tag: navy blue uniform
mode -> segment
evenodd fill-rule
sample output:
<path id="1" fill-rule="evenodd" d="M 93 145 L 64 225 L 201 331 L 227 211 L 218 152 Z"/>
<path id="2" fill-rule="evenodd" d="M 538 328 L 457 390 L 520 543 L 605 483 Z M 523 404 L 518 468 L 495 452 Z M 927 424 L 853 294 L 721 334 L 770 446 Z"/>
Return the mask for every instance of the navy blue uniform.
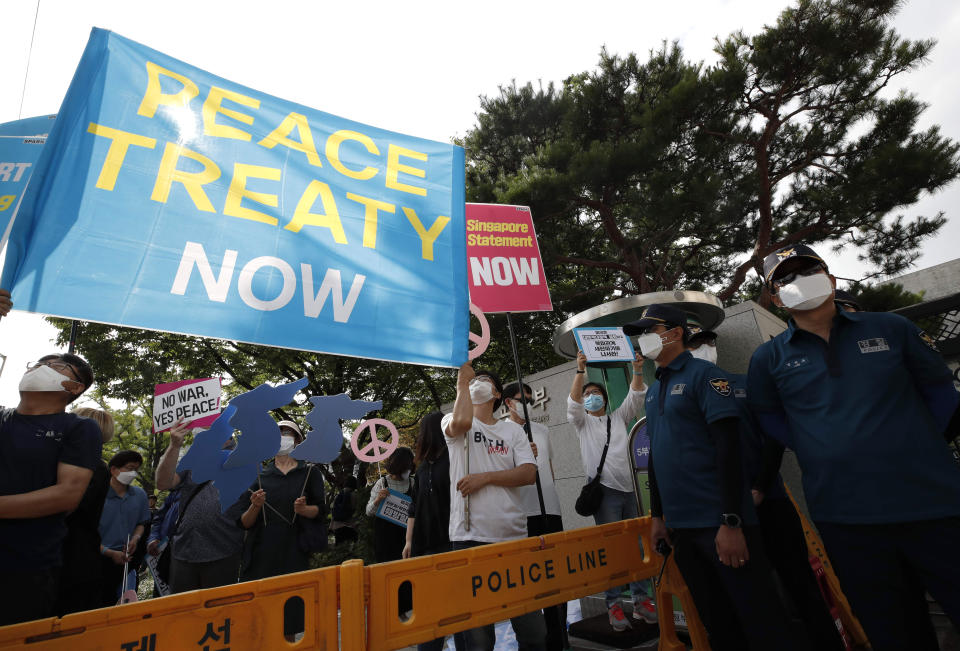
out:
<path id="1" fill-rule="evenodd" d="M 12 409 L 0 408 L 0 495 L 22 494 L 53 486 L 57 483 L 57 466 L 62 463 L 92 470 L 99 464 L 102 443 L 100 428 L 94 420 L 66 413 L 39 415 L 22 415 Z M 65 512 L 36 518 L 0 519 L 0 625 L 51 615 L 56 597 L 58 569 L 62 562 L 62 544 L 67 532 Z"/>
<path id="2" fill-rule="evenodd" d="M 815 334 L 796 328 L 792 320 L 787 331 L 759 347 L 751 360 L 748 378 L 749 405 L 762 417 L 764 412 L 785 413 L 791 434 L 784 443 L 795 451 L 803 472 L 804 493 L 814 521 L 846 523 L 890 523 L 960 516 L 960 470 L 954 462 L 936 420 L 923 399 L 922 385 L 952 381 L 949 369 L 921 330 L 901 316 L 884 313 L 850 313 L 838 311 L 828 344 Z"/>
<path id="3" fill-rule="evenodd" d="M 723 509 L 717 465 L 717 446 L 707 426 L 724 418 L 739 418 L 740 413 L 728 374 L 715 365 L 693 357 L 686 351 L 658 371 L 658 378 L 648 390 L 646 401 L 647 432 L 651 440 L 652 454 L 656 461 L 656 480 L 660 493 L 665 521 L 672 528 L 718 527 Z M 751 501 L 746 490 L 740 512 L 746 524 L 758 523 Z"/>
<path id="4" fill-rule="evenodd" d="M 911 614 L 924 607 L 918 580 L 931 592 L 957 626 L 960 622 L 960 566 L 954 557 L 960 545 L 960 469 L 955 465 L 943 436 L 943 387 L 948 410 L 957 406 L 950 373 L 929 337 L 902 316 L 883 313 L 849 313 L 837 310 L 828 342 L 790 322 L 788 330 L 760 347 L 752 358 L 748 378 L 748 399 L 765 429 L 795 450 L 801 467 L 806 500 L 847 596 L 875 649 L 918 648 L 918 639 L 929 637 L 929 622 L 921 626 Z M 928 398 L 936 388 L 939 403 Z"/>
<path id="5" fill-rule="evenodd" d="M 651 488 L 659 497 L 665 522 L 671 531 L 677 565 L 690 589 L 699 614 L 709 634 L 711 646 L 718 651 L 750 649 L 795 649 L 797 645 L 772 581 L 770 565 L 765 557 L 755 514 L 746 484 L 742 482 L 740 513 L 744 522 L 743 530 L 749 553 L 749 562 L 735 569 L 720 563 L 714 542 L 724 510 L 717 450 L 721 445 L 710 426 L 723 420 L 739 422 L 739 410 L 730 379 L 719 367 L 683 352 L 668 365 L 660 368 L 646 398 L 647 431 L 651 441 Z"/>
<path id="6" fill-rule="evenodd" d="M 767 481 L 758 481 L 764 461 L 762 454 L 766 441 L 747 404 L 746 375 L 729 374 L 741 416 L 741 447 L 744 475 L 749 486 L 758 488 L 764 493 L 764 499 L 756 508 L 760 531 L 768 559 L 777 573 L 786 592 L 793 602 L 812 644 L 818 651 L 841 650 L 845 647 L 823 597 L 809 561 L 809 553 L 801 521 L 787 493 L 779 472 L 767 471 L 774 475 Z M 779 453 L 777 459 L 783 459 Z"/>

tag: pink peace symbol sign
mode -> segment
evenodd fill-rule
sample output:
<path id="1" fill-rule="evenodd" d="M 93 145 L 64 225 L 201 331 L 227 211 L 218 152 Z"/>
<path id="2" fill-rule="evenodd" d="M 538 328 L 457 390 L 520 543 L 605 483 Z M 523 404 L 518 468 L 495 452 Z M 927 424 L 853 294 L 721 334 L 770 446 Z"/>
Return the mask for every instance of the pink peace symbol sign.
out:
<path id="1" fill-rule="evenodd" d="M 478 357 L 488 348 L 490 341 L 490 331 L 488 322 L 479 307 L 470 302 L 470 312 L 479 320 L 481 327 L 481 333 L 478 335 L 473 332 L 469 332 L 469 340 L 475 344 L 475 347 L 469 351 L 468 359 L 472 360 Z"/>
<path id="2" fill-rule="evenodd" d="M 397 429 L 390 421 L 379 418 L 365 420 L 355 431 L 351 439 L 351 447 L 358 460 L 366 462 L 379 462 L 390 456 L 397 449 L 399 442 L 399 434 Z M 369 427 L 372 441 L 361 449 L 357 447 L 361 432 Z M 376 430 L 377 426 L 383 426 L 392 434 L 389 442 L 378 440 Z"/>

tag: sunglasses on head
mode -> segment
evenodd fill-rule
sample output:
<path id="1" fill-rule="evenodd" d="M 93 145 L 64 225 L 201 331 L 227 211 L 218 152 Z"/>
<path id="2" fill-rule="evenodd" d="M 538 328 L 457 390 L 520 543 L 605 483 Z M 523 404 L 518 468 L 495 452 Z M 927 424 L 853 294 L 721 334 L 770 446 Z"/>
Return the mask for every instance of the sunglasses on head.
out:
<path id="1" fill-rule="evenodd" d="M 811 276 L 825 269 L 821 263 L 814 263 L 813 265 L 793 271 L 773 280 L 771 284 L 776 290 L 786 285 L 793 283 L 797 278 Z"/>

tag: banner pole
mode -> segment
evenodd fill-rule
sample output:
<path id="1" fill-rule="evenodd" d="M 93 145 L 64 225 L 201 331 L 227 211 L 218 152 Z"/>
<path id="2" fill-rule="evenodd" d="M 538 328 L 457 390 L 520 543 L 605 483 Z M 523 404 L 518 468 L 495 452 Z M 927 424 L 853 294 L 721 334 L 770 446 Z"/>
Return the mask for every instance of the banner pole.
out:
<path id="1" fill-rule="evenodd" d="M 523 408 L 524 428 L 529 442 L 533 442 L 532 434 L 520 364 L 518 347 L 513 320 L 511 312 L 506 312 L 509 333 L 515 366 L 520 395 L 522 396 L 521 403 Z M 541 514 L 546 521 L 546 514 L 541 481 L 539 473 L 539 464 L 537 464 L 536 487 Z"/>
<path id="2" fill-rule="evenodd" d="M 76 341 L 78 336 L 79 330 L 79 323 L 76 319 L 72 321 L 71 332 L 68 347 L 68 354 L 73 354 L 75 350 Z"/>

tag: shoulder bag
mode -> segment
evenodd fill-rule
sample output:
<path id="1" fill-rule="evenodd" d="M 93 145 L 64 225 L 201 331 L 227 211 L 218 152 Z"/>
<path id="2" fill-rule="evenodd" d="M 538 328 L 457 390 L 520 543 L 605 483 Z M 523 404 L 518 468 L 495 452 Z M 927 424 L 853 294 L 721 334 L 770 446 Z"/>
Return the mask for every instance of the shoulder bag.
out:
<path id="1" fill-rule="evenodd" d="M 611 433 L 611 420 L 608 414 L 606 426 L 607 434 L 606 441 L 598 468 L 595 476 L 584 485 L 575 503 L 575 509 L 578 514 L 585 517 L 593 516 L 599 509 L 603 498 L 602 487 L 600 483 L 600 478 L 608 451 Z"/>

